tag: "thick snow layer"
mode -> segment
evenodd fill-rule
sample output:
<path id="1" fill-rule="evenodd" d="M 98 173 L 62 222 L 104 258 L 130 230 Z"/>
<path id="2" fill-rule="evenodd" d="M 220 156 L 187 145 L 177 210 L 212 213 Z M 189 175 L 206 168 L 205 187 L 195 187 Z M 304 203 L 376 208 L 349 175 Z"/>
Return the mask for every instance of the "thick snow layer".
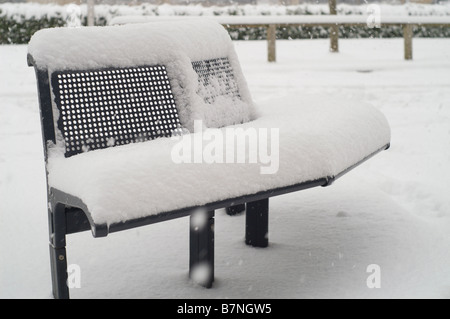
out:
<path id="1" fill-rule="evenodd" d="M 47 69 L 51 72 L 65 70 L 95 70 L 111 67 L 132 67 L 162 65 L 166 67 L 182 125 L 192 130 L 194 119 L 203 120 L 207 127 L 217 127 L 249 121 L 255 117 L 255 111 L 235 53 L 233 45 L 228 34 L 220 24 L 207 19 L 195 19 L 190 21 L 165 22 L 109 27 L 67 28 L 56 28 L 40 30 L 34 34 L 29 44 L 29 53 L 33 58 L 36 66 L 40 69 Z M 234 74 L 243 103 L 234 103 L 230 97 L 228 103 L 230 110 L 225 116 L 217 115 L 223 113 L 223 107 L 221 103 L 209 105 L 205 105 L 202 98 L 197 95 L 199 83 L 191 62 L 227 57 L 234 70 Z M 55 119 L 58 112 L 54 109 Z"/>
<path id="2" fill-rule="evenodd" d="M 414 39 L 414 61 L 403 61 L 403 39 L 344 39 L 339 42 L 340 54 L 328 53 L 329 40 L 277 41 L 277 63 L 267 64 L 266 41 L 237 42 L 235 46 L 255 101 L 260 105 L 270 99 L 296 95 L 308 99 L 324 97 L 371 103 L 386 115 L 392 128 L 392 146 L 326 188 L 315 188 L 270 199 L 269 248 L 255 249 L 244 245 L 245 215 L 230 217 L 222 210 L 216 211 L 215 234 L 215 281 L 212 289 L 204 289 L 190 282 L 188 278 L 189 219 L 183 218 L 113 234 L 104 239 L 95 239 L 87 232 L 67 236 L 68 263 L 78 265 L 81 270 L 81 287 L 70 290 L 72 298 L 180 298 L 180 305 L 190 298 L 450 298 L 450 185 L 450 149 L 449 145 L 450 101 L 450 41 L 446 39 Z M 26 66 L 26 46 L 0 46 L 0 298 L 51 298 L 51 292 L 45 174 L 34 70 Z M 376 263 L 381 267 L 381 288 L 369 289 L 366 284 L 367 266 Z"/>
<path id="3" fill-rule="evenodd" d="M 203 132 L 204 136 L 216 136 L 215 140 L 223 138 L 223 159 L 233 150 L 236 160 L 208 163 L 208 145 L 212 145 L 211 137 L 201 137 L 199 133 L 185 136 L 185 140 L 163 139 L 86 153 L 69 158 L 48 155 L 49 186 L 81 198 L 89 209 L 95 224 L 110 224 L 155 214 L 204 204 L 336 175 L 389 143 L 390 139 L 389 127 L 383 115 L 377 110 L 366 104 L 334 99 L 330 100 L 319 97 L 304 98 L 300 95 L 287 98 L 268 101 L 262 109 L 263 115 L 255 121 L 231 128 L 266 134 L 269 138 L 248 141 L 244 164 L 237 162 L 237 146 L 244 138 L 227 138 L 226 127 L 218 132 Z M 269 143 L 271 159 L 264 164 L 261 158 L 252 163 L 250 157 L 257 142 L 259 152 L 266 152 L 261 147 L 262 142 Z M 191 151 L 196 157 L 199 149 L 202 160 L 191 160 Z M 188 159 L 181 163 L 176 159 L 189 153 Z M 273 128 L 279 132 L 279 142 L 274 140 Z M 265 168 L 271 174 L 260 174 Z M 203 147 L 197 142 L 198 138 L 202 139 Z M 179 147 L 180 143 L 188 143 Z"/>
<path id="4" fill-rule="evenodd" d="M 268 15 L 264 16 L 222 16 L 208 17 L 208 19 L 212 19 L 222 24 L 233 25 L 257 25 L 274 24 L 278 25 L 289 24 L 315 25 L 326 24 L 364 24 L 368 23 L 369 15 Z M 380 15 L 380 24 L 450 24 L 450 16 L 400 16 Z M 118 16 L 110 20 L 110 25 L 117 25 L 129 23 L 139 23 L 162 20 L 176 21 L 180 17 L 142 16 Z M 193 19 L 196 17 L 184 17 L 184 19 Z"/>
<path id="5" fill-rule="evenodd" d="M 129 25 L 117 27 L 60 28 L 44 29 L 35 33 L 29 43 L 29 51 L 39 68 L 54 70 L 79 70 L 112 67 L 110 66 L 126 67 L 163 64 L 186 63 L 186 58 L 196 61 L 228 56 L 233 49 L 233 46 L 226 31 L 218 24 L 208 19 L 195 19 L 187 21 L 166 23 L 162 22 L 142 25 Z M 205 43 L 214 43 L 214 45 L 205 45 Z"/>

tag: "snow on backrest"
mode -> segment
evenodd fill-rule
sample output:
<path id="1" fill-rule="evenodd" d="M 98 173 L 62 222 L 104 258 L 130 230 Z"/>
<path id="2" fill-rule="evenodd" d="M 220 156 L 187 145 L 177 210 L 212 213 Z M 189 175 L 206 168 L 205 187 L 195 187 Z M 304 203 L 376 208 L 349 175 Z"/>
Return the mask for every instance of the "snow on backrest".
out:
<path id="1" fill-rule="evenodd" d="M 41 70 L 48 70 L 49 75 L 56 74 L 79 74 L 117 69 L 132 70 L 136 68 L 160 66 L 164 68 L 171 91 L 173 103 L 167 106 L 174 111 L 176 107 L 179 124 L 192 132 L 194 120 L 202 120 L 206 127 L 219 127 L 246 122 L 254 119 L 256 113 L 232 43 L 226 30 L 218 23 L 205 19 L 193 19 L 179 22 L 159 22 L 107 27 L 57 28 L 38 31 L 31 39 L 28 50 L 33 59 L 35 67 Z M 87 149 L 107 147 L 114 142 L 125 143 L 128 137 L 129 141 L 165 136 L 167 132 L 160 130 L 161 135 L 151 131 L 158 124 L 151 119 L 149 125 L 139 122 L 139 127 L 126 128 L 127 134 L 116 130 L 119 136 L 106 134 L 97 140 L 90 135 L 86 140 L 86 129 L 96 132 L 94 127 L 80 129 L 78 124 L 78 141 L 68 147 Z M 63 122 L 68 120 L 62 118 L 61 99 L 53 99 L 53 111 L 58 143 L 64 142 Z M 59 78 L 51 76 L 53 97 L 59 94 L 54 83 Z M 85 104 L 73 102 L 81 106 L 80 112 L 93 113 L 96 109 L 87 110 Z M 112 94 L 108 88 L 102 96 L 102 101 Z M 109 118 L 113 116 L 117 110 L 109 106 Z M 128 103 L 134 107 L 139 107 L 132 98 Z M 150 83 L 151 79 L 142 81 Z"/>
<path id="2" fill-rule="evenodd" d="M 217 59 L 198 61 L 192 62 L 192 65 L 198 76 L 199 85 L 198 94 L 203 97 L 206 104 L 213 104 L 219 96 L 228 96 L 233 99 L 240 99 L 239 89 L 235 79 L 233 70 L 229 62 L 228 58 L 217 58 Z"/>

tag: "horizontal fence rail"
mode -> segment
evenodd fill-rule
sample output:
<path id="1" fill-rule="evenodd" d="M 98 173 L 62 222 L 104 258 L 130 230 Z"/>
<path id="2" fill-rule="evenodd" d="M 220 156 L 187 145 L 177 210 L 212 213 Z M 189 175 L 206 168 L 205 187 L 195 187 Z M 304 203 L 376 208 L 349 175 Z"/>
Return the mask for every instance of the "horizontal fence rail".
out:
<path id="1" fill-rule="evenodd" d="M 269 62 L 276 62 L 276 29 L 287 27 L 309 27 L 318 26 L 336 28 L 336 26 L 363 27 L 371 27 L 380 28 L 384 26 L 399 26 L 403 28 L 404 48 L 404 60 L 411 60 L 413 56 L 412 51 L 413 28 L 418 26 L 429 27 L 450 27 L 450 16 L 381 16 L 374 20 L 372 16 L 362 15 L 275 15 L 271 16 L 204 16 L 205 18 L 212 19 L 223 25 L 227 29 L 247 27 L 245 28 L 258 28 L 263 27 L 267 28 L 268 58 Z M 114 18 L 110 21 L 110 25 L 116 25 L 132 23 L 141 23 L 157 21 L 166 21 L 184 19 L 197 19 L 200 17 L 188 16 L 119 16 Z M 330 36 L 334 36 L 337 42 L 337 32 L 330 32 Z"/>

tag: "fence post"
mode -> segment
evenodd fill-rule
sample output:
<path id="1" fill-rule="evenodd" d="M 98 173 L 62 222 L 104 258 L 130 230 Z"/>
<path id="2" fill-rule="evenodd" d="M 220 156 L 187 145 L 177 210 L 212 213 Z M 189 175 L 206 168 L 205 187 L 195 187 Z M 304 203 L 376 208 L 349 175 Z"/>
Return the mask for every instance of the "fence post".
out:
<path id="1" fill-rule="evenodd" d="M 407 60 L 412 60 L 412 47 L 413 29 L 413 25 L 409 24 L 404 24 L 403 27 L 404 47 L 404 59 Z"/>
<path id="2" fill-rule="evenodd" d="M 87 0 L 87 25 L 90 26 L 94 26 L 95 22 L 94 7 L 95 4 L 93 3 L 96 1 L 92 0 Z"/>
<path id="3" fill-rule="evenodd" d="M 339 52 L 338 47 L 339 28 L 338 24 L 331 26 L 329 31 L 330 35 L 330 51 L 333 52 Z M 336 15 L 337 13 L 336 4 L 336 0 L 328 0 L 330 15 Z"/>
<path id="4" fill-rule="evenodd" d="M 268 56 L 268 62 L 276 62 L 276 25 L 272 24 L 268 26 L 267 30 Z"/>

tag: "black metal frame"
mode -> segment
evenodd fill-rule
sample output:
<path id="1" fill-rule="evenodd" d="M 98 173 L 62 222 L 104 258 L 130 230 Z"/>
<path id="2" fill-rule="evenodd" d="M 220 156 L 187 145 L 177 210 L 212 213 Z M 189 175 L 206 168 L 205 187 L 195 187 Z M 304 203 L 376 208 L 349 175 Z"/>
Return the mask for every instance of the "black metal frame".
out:
<path id="1" fill-rule="evenodd" d="M 245 240 L 246 244 L 256 247 L 266 247 L 268 243 L 268 224 L 269 198 L 318 186 L 329 186 L 338 178 L 376 154 L 390 146 L 387 144 L 365 158 L 334 176 L 329 176 L 292 185 L 204 204 L 200 207 L 190 207 L 126 221 L 109 225 L 103 224 L 95 224 L 87 207 L 81 199 L 48 186 L 48 210 L 50 258 L 52 277 L 53 294 L 55 298 L 69 298 L 69 289 L 67 285 L 67 268 L 66 235 L 79 232 L 90 230 L 94 237 L 103 237 L 111 233 L 182 217 L 191 216 L 192 223 L 192 213 L 200 208 L 208 212 L 207 226 L 201 230 L 191 227 L 190 234 L 190 248 L 189 275 L 197 265 L 205 263 L 212 269 L 210 275 L 202 285 L 208 288 L 212 286 L 214 279 L 214 211 L 225 207 L 230 215 L 241 212 L 246 208 L 246 231 Z M 37 80 L 44 147 L 44 154 L 46 163 L 48 158 L 48 148 L 49 142 L 55 144 L 55 125 L 52 111 L 50 85 L 48 71 L 39 69 L 34 63 L 32 57 L 28 55 L 28 64 L 35 67 Z"/>

